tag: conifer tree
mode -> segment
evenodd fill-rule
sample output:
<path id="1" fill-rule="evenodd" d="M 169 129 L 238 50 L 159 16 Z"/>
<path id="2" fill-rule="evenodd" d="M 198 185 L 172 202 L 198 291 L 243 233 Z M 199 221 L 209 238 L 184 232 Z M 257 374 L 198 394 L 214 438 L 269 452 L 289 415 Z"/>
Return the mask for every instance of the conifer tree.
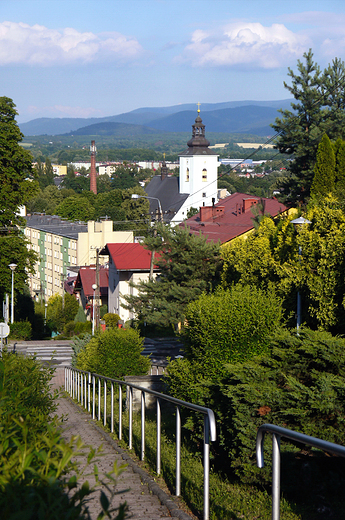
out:
<path id="1" fill-rule="evenodd" d="M 335 188 L 338 193 L 345 194 L 345 141 L 339 138 L 333 145 L 334 149 L 336 165 L 335 166 Z"/>
<path id="2" fill-rule="evenodd" d="M 325 196 L 334 191 L 335 183 L 335 168 L 336 164 L 334 150 L 330 140 L 325 133 L 318 147 L 317 156 L 314 172 L 314 176 L 311 188 L 311 196 Z"/>

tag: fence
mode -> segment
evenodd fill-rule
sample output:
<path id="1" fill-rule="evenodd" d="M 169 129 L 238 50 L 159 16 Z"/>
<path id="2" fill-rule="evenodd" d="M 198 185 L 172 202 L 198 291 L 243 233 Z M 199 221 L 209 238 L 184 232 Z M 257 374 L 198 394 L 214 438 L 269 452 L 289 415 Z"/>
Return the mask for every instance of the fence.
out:
<path id="1" fill-rule="evenodd" d="M 187 408 L 202 413 L 204 417 L 204 438 L 203 447 L 204 475 L 203 479 L 204 489 L 204 511 L 203 516 L 204 520 L 209 520 L 209 476 L 210 466 L 209 443 L 216 440 L 216 426 L 214 414 L 211 409 L 183 401 L 161 393 L 124 381 L 108 378 L 101 375 L 83 371 L 70 367 L 65 367 L 65 390 L 75 399 L 79 402 L 92 414 L 92 418 L 96 420 L 96 393 L 97 395 L 97 419 L 101 422 L 101 414 L 102 384 L 103 386 L 103 425 L 107 425 L 107 384 L 110 384 L 110 431 L 114 433 L 114 385 L 118 385 L 119 395 L 118 401 L 119 409 L 118 422 L 119 426 L 118 439 L 122 440 L 122 387 L 126 385 L 129 396 L 128 412 L 129 416 L 128 447 L 132 450 L 133 430 L 133 388 L 141 392 L 141 460 L 144 460 L 145 450 L 145 395 L 149 394 L 156 397 L 157 407 L 156 419 L 157 435 L 156 471 L 159 476 L 161 469 L 161 402 L 166 401 L 176 405 L 176 478 L 175 493 L 178 497 L 181 492 L 181 407 Z"/>
<path id="2" fill-rule="evenodd" d="M 303 444 L 318 448 L 323 451 L 345 457 L 345 447 L 288 429 L 270 424 L 265 424 L 259 427 L 256 440 L 256 449 L 257 465 L 260 469 L 264 467 L 264 443 L 265 433 L 272 433 L 272 516 L 272 520 L 279 520 L 280 516 L 280 438 L 283 437 L 293 441 L 299 442 Z"/>

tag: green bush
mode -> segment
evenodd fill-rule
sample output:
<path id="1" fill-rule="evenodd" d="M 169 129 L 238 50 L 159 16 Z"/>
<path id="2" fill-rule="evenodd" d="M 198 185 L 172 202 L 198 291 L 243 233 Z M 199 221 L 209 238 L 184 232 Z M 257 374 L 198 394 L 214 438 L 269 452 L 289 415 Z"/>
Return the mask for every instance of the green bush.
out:
<path id="1" fill-rule="evenodd" d="M 92 338 L 91 333 L 85 332 L 87 333 L 82 333 L 78 336 L 74 336 L 74 337 L 71 342 L 71 346 L 73 351 L 72 357 L 72 361 L 71 363 L 73 367 L 77 367 L 77 358 L 79 354 L 83 351 Z"/>
<path id="2" fill-rule="evenodd" d="M 88 332 L 91 332 L 92 327 L 92 323 L 89 321 L 82 322 L 70 321 L 64 327 L 63 331 L 63 335 L 67 337 L 73 337 L 71 336 L 77 335 Z"/>
<path id="3" fill-rule="evenodd" d="M 15 322 L 10 324 L 10 336 L 8 336 L 12 339 L 21 340 L 30 340 L 32 336 L 32 326 L 30 322 L 26 320 L 27 321 L 23 321 Z"/>
<path id="4" fill-rule="evenodd" d="M 0 504 L 1 518 L 8 520 L 24 519 L 29 520 L 59 520 L 63 518 L 73 520 L 91 520 L 87 506 L 90 496 L 95 490 L 85 481 L 83 485 L 78 480 L 82 474 L 72 459 L 81 454 L 83 447 L 81 441 L 73 438 L 68 443 L 62 439 L 60 425 L 56 417 L 52 420 L 56 407 L 55 398 L 50 389 L 50 382 L 53 370 L 44 366 L 34 358 L 18 356 L 9 353 L 5 350 L 0 361 Z M 110 513 L 110 505 L 107 507 L 103 499 L 105 517 L 114 518 Z M 123 520 L 126 507 L 121 505 L 117 520 Z M 88 455 L 90 463 L 98 454 L 95 450 Z M 114 467 L 114 476 L 120 472 Z M 110 479 L 104 485 L 109 485 Z M 76 476 L 70 477 L 71 472 Z M 96 466 L 95 477 L 98 471 Z"/>
<path id="5" fill-rule="evenodd" d="M 331 335 L 325 332 L 317 332 L 306 329 L 301 331 L 298 336 L 282 329 L 272 341 L 273 355 L 255 359 L 243 364 L 227 365 L 224 380 L 213 390 L 212 405 L 217 412 L 221 441 L 225 454 L 234 470 L 247 482 L 270 481 L 270 457 L 267 452 L 266 460 L 267 464 L 266 472 L 255 467 L 255 441 L 257 429 L 261 424 L 270 423 L 343 445 L 345 444 L 345 340 Z M 284 444 L 286 451 L 294 451 L 290 444 Z"/>
<path id="6" fill-rule="evenodd" d="M 108 313 L 108 306 L 105 304 L 100 307 L 100 319 L 103 319 L 105 314 Z"/>
<path id="7" fill-rule="evenodd" d="M 87 320 L 85 313 L 82 306 L 80 306 L 79 305 L 78 310 L 74 318 L 74 321 L 77 322 L 85 323 Z"/>
<path id="8" fill-rule="evenodd" d="M 273 294 L 252 286 L 245 286 L 237 285 L 227 290 L 221 289 L 212 294 L 204 294 L 197 300 L 189 304 L 186 310 L 186 324 L 184 334 L 186 340 L 185 355 L 191 361 L 198 364 L 203 376 L 218 377 L 222 371 L 224 363 L 245 361 L 256 355 L 269 352 L 269 336 L 279 326 L 282 315 L 281 301 Z"/>
<path id="9" fill-rule="evenodd" d="M 117 327 L 119 319 L 120 320 L 121 320 L 120 316 L 118 314 L 114 313 L 106 313 L 103 315 L 103 319 L 105 322 L 107 327 Z"/>
<path id="10" fill-rule="evenodd" d="M 98 332 L 90 341 L 82 352 L 77 356 L 77 368 L 88 371 L 94 372 L 108 377 L 117 378 L 122 378 L 128 375 L 147 375 L 150 365 L 149 359 L 141 355 L 143 348 L 143 339 L 135 329 L 123 329 L 111 328 L 103 332 Z"/>

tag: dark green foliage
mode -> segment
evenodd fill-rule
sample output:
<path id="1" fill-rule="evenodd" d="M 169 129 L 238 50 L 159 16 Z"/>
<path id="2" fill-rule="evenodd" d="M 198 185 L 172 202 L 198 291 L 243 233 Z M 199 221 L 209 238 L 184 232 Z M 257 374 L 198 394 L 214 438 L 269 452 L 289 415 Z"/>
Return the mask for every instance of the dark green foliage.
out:
<path id="1" fill-rule="evenodd" d="M 286 110 L 281 110 L 283 118 L 277 118 L 272 126 L 276 132 L 280 132 L 276 147 L 280 152 L 293 155 L 293 159 L 289 164 L 287 175 L 279 184 L 284 201 L 293 204 L 306 201 L 310 195 L 310 190 L 314 175 L 314 169 L 318 145 L 325 131 L 332 140 L 344 136 L 344 98 L 343 94 L 344 86 L 344 62 L 336 58 L 328 68 L 323 72 L 313 59 L 313 54 L 311 49 L 303 55 L 304 62 L 297 61 L 297 72 L 293 72 L 289 67 L 288 75 L 291 79 L 291 86 L 284 82 L 284 86 L 294 98 L 296 102 L 291 103 L 292 111 Z"/>
<path id="2" fill-rule="evenodd" d="M 122 378 L 128 375 L 147 375 L 150 365 L 149 359 L 141 355 L 143 348 L 143 340 L 135 329 L 124 329 L 110 328 L 104 332 L 100 332 L 94 336 L 77 357 L 77 367 L 83 370 L 94 372 L 108 377 L 117 378 Z"/>
<path id="3" fill-rule="evenodd" d="M 197 298 L 204 292 L 209 292 L 214 288 L 219 280 L 221 261 L 219 245 L 212 242 L 207 243 L 205 238 L 201 235 L 191 235 L 188 228 L 175 227 L 170 229 L 159 225 L 157 235 L 145 240 L 146 248 L 159 253 L 155 258 L 155 263 L 160 271 L 159 277 L 153 280 L 138 283 L 136 287 L 139 291 L 139 296 L 126 296 L 127 303 L 126 308 L 133 309 L 141 321 L 151 325 L 166 326 L 175 326 L 184 320 L 184 313 L 186 305 Z"/>
<path id="4" fill-rule="evenodd" d="M 73 367 L 76 367 L 77 363 L 77 356 L 84 350 L 86 345 L 90 342 L 91 338 L 92 338 L 91 333 L 85 332 L 87 333 L 83 333 L 78 336 L 74 336 L 71 342 L 71 346 L 73 350 L 72 359 L 72 363 L 71 363 Z"/>
<path id="5" fill-rule="evenodd" d="M 269 471 L 259 473 L 255 465 L 255 439 L 258 426 L 265 423 L 271 423 L 340 444 L 345 444 L 345 410 L 344 406 L 345 388 L 345 361 L 344 356 L 345 340 L 326 333 L 315 332 L 307 329 L 300 331 L 299 337 L 281 329 L 272 340 L 272 355 L 240 364 L 227 366 L 225 377 L 213 395 L 213 400 L 219 419 L 221 443 L 233 469 L 246 481 L 260 481 L 270 478 Z M 269 455 L 265 459 L 270 467 Z M 286 450 L 292 450 L 290 445 Z"/>
<path id="6" fill-rule="evenodd" d="M 63 329 L 63 335 L 67 337 L 71 337 L 75 335 L 83 334 L 87 332 L 91 332 L 92 328 L 92 323 L 89 321 L 81 322 L 77 322 L 73 320 L 66 323 Z"/>
<path id="7" fill-rule="evenodd" d="M 344 200 L 345 190 L 345 141 L 339 138 L 334 144 L 335 162 L 336 162 L 335 167 L 335 188 L 338 195 L 340 191 L 340 197 Z"/>
<path id="8" fill-rule="evenodd" d="M 19 206 L 24 204 L 28 199 L 32 197 L 37 189 L 37 183 L 27 179 L 32 173 L 31 168 L 32 158 L 29 152 L 19 145 L 23 138 L 15 119 L 17 113 L 15 105 L 11 99 L 3 96 L 0 100 L 0 184 L 1 188 L 0 193 L 0 227 L 11 226 L 21 223 L 22 219 L 18 214 L 18 210 Z"/>
<path id="9" fill-rule="evenodd" d="M 85 323 L 87 321 L 85 313 L 83 307 L 79 305 L 77 312 L 74 318 L 74 321 L 77 322 Z"/>
<path id="10" fill-rule="evenodd" d="M 333 147 L 326 133 L 324 134 L 318 147 L 314 172 L 314 176 L 311 187 L 311 195 L 316 197 L 321 196 L 325 196 L 334 191 L 335 183 L 335 171 L 336 161 Z"/>
<path id="11" fill-rule="evenodd" d="M 254 356 L 267 352 L 269 347 L 269 336 L 279 326 L 282 314 L 281 303 L 276 296 L 254 286 L 246 286 L 236 285 L 227 290 L 218 290 L 214 293 L 208 295 L 204 294 L 195 301 L 190 303 L 185 311 L 186 323 L 184 334 L 186 340 L 185 355 L 189 360 L 198 365 L 200 372 L 206 377 L 216 378 L 220 376 L 224 363 L 242 362 Z"/>
<path id="12" fill-rule="evenodd" d="M 50 380 L 54 371 L 43 366 L 34 358 L 26 358 L 4 352 L 0 361 L 0 505 L 1 517 L 7 520 L 59 520 L 63 518 L 71 520 L 92 520 L 88 508 L 88 500 L 95 490 L 89 486 L 87 481 L 81 484 L 80 479 L 83 473 L 71 459 L 81 454 L 83 446 L 80 440 L 73 438 L 68 443 L 62 439 L 58 419 L 51 419 L 56 411 L 55 397 L 50 390 Z M 126 506 L 122 505 L 119 510 L 114 510 L 102 500 L 100 508 L 102 512 L 98 518 L 115 518 L 113 514 L 119 512 L 115 519 L 122 520 L 125 516 Z M 114 484 L 113 475 L 119 475 L 119 470 L 116 466 L 103 484 L 109 490 L 109 483 Z M 89 463 L 93 461 L 98 452 L 91 450 L 88 456 Z M 98 470 L 95 465 L 94 473 L 97 478 Z M 75 476 L 67 476 L 72 472 Z"/>
<path id="13" fill-rule="evenodd" d="M 105 304 L 100 307 L 100 318 L 103 319 L 104 319 L 104 315 L 107 314 L 108 310 L 108 306 Z"/>
<path id="14" fill-rule="evenodd" d="M 21 321 L 17 322 L 11 323 L 10 328 L 10 336 L 8 336 L 12 339 L 21 340 L 30 340 L 32 337 L 32 326 L 30 322 L 28 321 Z"/>

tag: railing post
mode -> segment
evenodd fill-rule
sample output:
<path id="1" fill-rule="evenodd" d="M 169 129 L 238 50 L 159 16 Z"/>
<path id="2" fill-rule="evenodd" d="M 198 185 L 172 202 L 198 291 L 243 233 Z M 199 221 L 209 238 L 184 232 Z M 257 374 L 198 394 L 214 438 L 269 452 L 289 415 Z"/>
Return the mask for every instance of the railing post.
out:
<path id="1" fill-rule="evenodd" d="M 107 384 L 105 379 L 104 382 L 104 412 L 103 425 L 106 426 L 106 419 L 107 415 L 106 413 L 107 409 L 107 405 L 106 401 L 107 397 Z"/>
<path id="2" fill-rule="evenodd" d="M 81 373 L 77 372 L 77 400 L 78 404 L 80 400 L 80 374 Z"/>
<path id="3" fill-rule="evenodd" d="M 160 400 L 157 396 L 157 467 L 156 469 L 157 475 L 160 475 L 161 469 L 161 409 Z"/>
<path id="4" fill-rule="evenodd" d="M 209 459 L 210 437 L 209 433 L 210 431 L 209 417 L 205 413 L 204 418 L 204 520 L 209 520 L 209 469 L 210 463 Z"/>
<path id="5" fill-rule="evenodd" d="M 280 516 L 280 436 L 274 433 L 272 435 L 272 520 L 279 520 Z"/>
<path id="6" fill-rule="evenodd" d="M 87 386 L 88 388 L 87 381 L 87 375 L 85 372 L 84 377 L 84 408 L 87 409 Z"/>
<path id="7" fill-rule="evenodd" d="M 176 492 L 176 496 L 180 496 L 180 492 L 181 492 L 180 488 L 181 478 L 180 479 L 181 470 L 181 423 L 180 408 L 177 404 L 176 409 Z"/>
<path id="8" fill-rule="evenodd" d="M 91 374 L 89 371 L 88 376 L 88 412 L 92 411 L 91 410 Z"/>
<path id="9" fill-rule="evenodd" d="M 101 419 L 101 380 L 99 376 L 98 379 L 98 415 L 98 421 L 102 420 Z"/>
<path id="10" fill-rule="evenodd" d="M 133 409 L 132 411 L 133 405 L 133 392 L 132 387 L 128 387 L 129 389 L 129 449 L 132 449 L 132 417 Z"/>
<path id="11" fill-rule="evenodd" d="M 118 434 L 119 440 L 122 440 L 122 388 L 121 384 L 118 385 L 119 393 L 119 432 Z"/>
<path id="12" fill-rule="evenodd" d="M 145 395 L 144 391 L 141 391 L 141 458 L 142 462 L 144 460 L 145 452 Z"/>
<path id="13" fill-rule="evenodd" d="M 114 431 L 114 384 L 115 383 L 111 382 L 111 433 L 115 432 Z"/>
<path id="14" fill-rule="evenodd" d="M 92 419 L 95 419 L 95 386 L 95 375 L 93 375 L 92 378 L 93 391 L 92 400 Z"/>

